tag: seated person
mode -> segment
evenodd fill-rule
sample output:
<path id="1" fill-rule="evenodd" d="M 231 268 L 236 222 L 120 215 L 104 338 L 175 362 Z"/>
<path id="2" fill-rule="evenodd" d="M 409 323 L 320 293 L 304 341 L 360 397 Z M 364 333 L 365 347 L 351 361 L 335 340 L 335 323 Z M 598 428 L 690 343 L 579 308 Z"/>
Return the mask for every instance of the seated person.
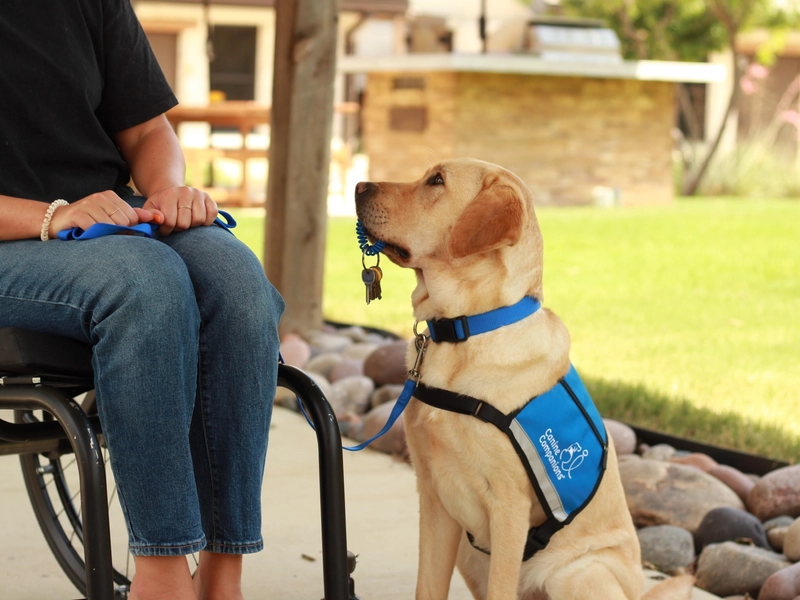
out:
<path id="1" fill-rule="evenodd" d="M 241 599 L 241 556 L 262 549 L 260 497 L 277 371 L 279 342 L 276 328 L 285 305 L 252 252 L 225 229 L 213 224 L 218 207 L 205 192 L 185 186 L 185 164 L 178 141 L 163 113 L 178 104 L 159 68 L 129 0 L 5 0 L 0 15 L 0 267 L 0 327 L 17 326 L 73 338 L 92 345 L 97 404 L 135 560 L 130 599 Z M 82 241 L 54 241 L 58 231 L 101 223 L 129 226 L 153 221 L 161 224 L 153 238 L 113 235 Z M 185 555 L 200 552 L 199 568 L 193 580 Z M 128 186 L 131 177 L 141 197 Z"/>

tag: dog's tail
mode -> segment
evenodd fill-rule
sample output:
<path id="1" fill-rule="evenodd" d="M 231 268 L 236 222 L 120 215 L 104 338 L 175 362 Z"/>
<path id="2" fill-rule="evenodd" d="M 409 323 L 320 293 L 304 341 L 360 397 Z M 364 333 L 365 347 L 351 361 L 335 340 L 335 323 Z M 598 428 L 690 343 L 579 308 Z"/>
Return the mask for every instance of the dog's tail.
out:
<path id="1" fill-rule="evenodd" d="M 641 597 L 641 600 L 690 600 L 695 580 L 694 576 L 686 575 L 671 578 L 656 585 Z"/>

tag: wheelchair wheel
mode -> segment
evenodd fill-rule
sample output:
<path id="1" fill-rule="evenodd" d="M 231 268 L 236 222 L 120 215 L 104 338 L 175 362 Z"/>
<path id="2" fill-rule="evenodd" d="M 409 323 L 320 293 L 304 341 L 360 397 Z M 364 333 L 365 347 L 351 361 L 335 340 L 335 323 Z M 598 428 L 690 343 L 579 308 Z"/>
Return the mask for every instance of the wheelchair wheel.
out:
<path id="1" fill-rule="evenodd" d="M 37 520 L 49 546 L 61 568 L 82 595 L 86 595 L 86 584 L 78 467 L 73 454 L 67 443 L 62 449 L 44 454 L 21 455 L 20 460 L 26 486 Z M 115 598 L 119 600 L 127 599 L 131 580 L 134 573 L 134 560 L 128 549 L 128 535 L 119 501 L 107 450 L 103 444 L 103 453 L 106 470 Z M 16 420 L 23 422 L 53 420 L 52 416 L 42 411 L 17 411 Z M 80 403 L 86 413 L 91 415 L 95 412 L 93 391 L 87 393 Z M 197 561 L 196 556 L 189 559 L 193 570 Z"/>

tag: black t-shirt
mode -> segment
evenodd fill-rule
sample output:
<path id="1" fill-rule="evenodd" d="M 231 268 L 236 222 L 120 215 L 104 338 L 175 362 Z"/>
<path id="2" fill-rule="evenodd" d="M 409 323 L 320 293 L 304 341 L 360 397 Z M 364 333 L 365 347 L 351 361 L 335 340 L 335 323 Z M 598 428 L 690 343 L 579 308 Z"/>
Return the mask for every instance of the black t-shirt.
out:
<path id="1" fill-rule="evenodd" d="M 0 0 L 0 194 L 50 202 L 58 198 L 74 201 L 93 193 L 111 189 L 122 195 L 129 194 L 129 170 L 111 135 L 156 117 L 178 103 L 164 77 L 128 0 Z"/>

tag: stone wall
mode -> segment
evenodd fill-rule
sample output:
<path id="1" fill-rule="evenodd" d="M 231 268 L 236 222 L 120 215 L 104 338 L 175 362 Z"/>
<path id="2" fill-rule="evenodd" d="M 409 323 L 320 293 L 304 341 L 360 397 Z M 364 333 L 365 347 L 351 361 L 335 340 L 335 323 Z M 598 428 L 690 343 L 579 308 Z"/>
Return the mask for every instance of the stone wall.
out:
<path id="1" fill-rule="evenodd" d="M 665 204 L 673 200 L 671 156 L 674 115 L 674 84 L 667 82 L 466 72 L 438 72 L 430 73 L 369 73 L 363 116 L 365 149 L 370 159 L 370 178 L 374 180 L 407 181 L 419 178 L 427 167 L 447 158 L 470 156 L 502 165 L 517 173 L 533 189 L 538 204 L 586 204 L 595 202 L 597 186 L 616 190 L 622 205 Z"/>

